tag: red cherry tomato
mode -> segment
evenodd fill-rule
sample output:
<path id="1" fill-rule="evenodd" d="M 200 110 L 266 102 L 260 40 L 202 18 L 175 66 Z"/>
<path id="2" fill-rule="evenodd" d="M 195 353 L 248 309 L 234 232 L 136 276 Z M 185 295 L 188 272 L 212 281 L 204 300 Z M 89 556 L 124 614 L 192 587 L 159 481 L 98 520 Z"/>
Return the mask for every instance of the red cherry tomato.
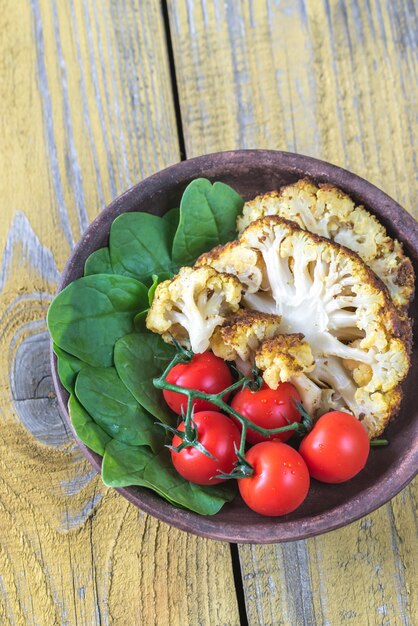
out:
<path id="1" fill-rule="evenodd" d="M 287 514 L 293 511 L 302 504 L 308 493 L 310 482 L 309 472 L 303 459 L 299 453 L 291 447 L 278 441 L 267 441 L 255 445 L 246 453 L 245 458 L 254 467 L 254 473 L 249 477 L 238 480 L 239 491 L 244 501 L 252 510 L 263 515 L 272 516 L 278 516 Z"/>
<path id="2" fill-rule="evenodd" d="M 293 385 L 285 382 L 279 384 L 277 390 L 272 390 L 264 382 L 260 390 L 256 391 L 251 391 L 247 386 L 236 394 L 231 403 L 232 408 L 255 424 L 264 428 L 270 429 L 283 427 L 293 422 L 301 422 L 301 416 L 295 404 L 296 401 L 301 402 L 300 395 Z M 251 429 L 248 429 L 246 438 L 249 443 L 257 443 L 271 439 L 275 439 L 281 441 L 287 441 L 294 433 L 294 431 L 289 431 L 266 437 Z"/>
<path id="3" fill-rule="evenodd" d="M 206 393 L 218 393 L 232 384 L 232 375 L 226 363 L 220 358 L 216 356 L 211 352 L 207 352 L 200 354 L 195 354 L 189 363 L 179 364 L 174 367 L 169 373 L 167 377 L 167 382 L 186 388 L 194 389 Z M 163 390 L 163 395 L 166 402 L 171 409 L 178 415 L 182 415 L 182 407 L 186 412 L 187 404 L 187 396 L 180 393 L 167 390 Z M 195 412 L 207 410 L 218 410 L 216 406 L 205 400 L 195 399 L 193 404 Z M 230 394 L 226 394 L 222 399 L 227 400 Z"/>
<path id="4" fill-rule="evenodd" d="M 194 447 L 187 447 L 178 452 L 172 451 L 171 455 L 173 464 L 178 473 L 187 480 L 202 485 L 214 485 L 224 481 L 215 477 L 220 472 L 227 473 L 231 472 L 237 459 L 236 451 L 239 447 L 240 441 L 240 434 L 238 429 L 232 421 L 222 413 L 211 411 L 196 412 L 193 418 L 197 428 L 198 440 L 215 459 L 209 457 Z M 178 447 L 182 441 L 176 434 L 172 441 L 172 446 Z M 185 426 L 183 421 L 177 430 L 184 431 Z"/>
<path id="5" fill-rule="evenodd" d="M 307 465 L 311 476 L 319 481 L 327 483 L 339 483 L 349 480 L 363 469 L 367 461 L 370 449 L 369 437 L 365 428 L 360 421 L 348 413 L 337 411 L 332 411 L 320 417 L 309 434 L 302 441 L 299 450 Z"/>

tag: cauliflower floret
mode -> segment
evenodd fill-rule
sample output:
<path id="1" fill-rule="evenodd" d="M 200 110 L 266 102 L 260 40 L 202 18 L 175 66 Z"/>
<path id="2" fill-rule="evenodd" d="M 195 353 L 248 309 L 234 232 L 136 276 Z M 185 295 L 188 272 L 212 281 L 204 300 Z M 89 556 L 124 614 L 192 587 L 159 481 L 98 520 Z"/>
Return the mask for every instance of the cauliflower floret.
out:
<path id="1" fill-rule="evenodd" d="M 280 382 L 290 382 L 296 387 L 308 412 L 314 416 L 320 406 L 321 390 L 316 387 L 305 374 L 314 368 L 314 359 L 309 345 L 304 339 L 304 335 L 297 334 L 279 335 L 262 343 L 255 356 L 255 362 L 258 368 L 263 371 L 263 379 L 271 389 L 277 389 Z"/>
<path id="2" fill-rule="evenodd" d="M 238 369 L 245 375 L 249 375 L 251 371 L 254 361 L 255 353 L 261 342 L 274 336 L 279 331 L 280 321 L 279 317 L 258 312 L 240 309 L 237 313 L 225 319 L 224 323 L 216 328 L 210 340 L 210 346 L 214 354 L 228 361 L 235 361 Z"/>
<path id="3" fill-rule="evenodd" d="M 256 251 L 240 246 L 238 241 L 233 241 L 223 245 L 217 246 L 209 252 L 203 254 L 197 259 L 195 267 L 209 266 L 220 272 L 236 274 L 240 273 L 240 281 L 244 286 L 247 292 L 254 293 L 263 288 L 262 283 L 263 276 L 261 271 L 258 266 L 258 255 Z"/>
<path id="4" fill-rule="evenodd" d="M 245 204 L 242 215 L 237 219 L 237 226 L 240 233 L 253 221 L 268 215 L 278 215 L 296 222 L 299 226 L 321 236 L 329 238 L 354 251 L 366 262 L 387 287 L 395 305 L 401 308 L 407 307 L 413 296 L 414 290 L 414 274 L 411 261 L 403 253 L 402 245 L 396 240 L 391 239 L 379 221 L 362 206 L 356 206 L 349 196 L 339 189 L 329 184 L 317 185 L 308 180 L 304 179 L 284 187 L 279 192 L 271 192 L 260 196 Z"/>
<path id="5" fill-rule="evenodd" d="M 268 285 L 269 289 L 255 293 L 244 291 L 241 304 L 249 309 L 280 316 L 279 331 L 283 334 L 303 333 L 312 353 L 316 367 L 303 373 L 302 381 L 309 397 L 304 399 L 306 404 L 318 407 L 317 415 L 327 410 L 331 402 L 344 408 L 369 423 L 374 425 L 373 436 L 377 434 L 376 428 L 383 430 L 398 405 L 391 400 L 392 392 L 406 376 L 409 367 L 408 340 L 396 309 L 380 282 L 358 256 L 337 244 L 301 229 L 294 223 L 273 215 L 253 222 L 243 233 L 235 247 L 248 248 L 257 252 L 257 267 L 263 274 L 262 284 Z M 276 365 L 278 380 L 287 378 L 286 369 L 278 361 Z M 374 413 L 373 398 L 379 401 L 379 410 Z M 387 398 L 386 411 L 381 408 Z M 240 280 L 240 271 L 235 273 Z"/>
<path id="6" fill-rule="evenodd" d="M 360 362 L 348 359 L 342 361 L 343 366 L 352 373 L 353 379 L 359 386 L 364 387 L 366 391 L 373 392 L 378 390 L 387 391 L 395 387 L 399 381 L 399 377 L 409 366 L 409 359 L 403 343 L 400 339 L 395 338 L 390 340 L 386 350 L 380 352 L 375 345 L 366 351 L 371 356 L 371 363 Z M 350 343 L 350 347 L 361 346 L 364 342 L 360 341 Z"/>
<path id="7" fill-rule="evenodd" d="M 279 383 L 289 381 L 292 377 L 299 376 L 301 373 L 311 371 L 314 366 L 314 360 L 310 346 L 304 339 L 303 335 L 299 333 L 284 335 L 279 335 L 269 340 L 264 341 L 256 353 L 255 360 L 257 367 L 263 371 L 263 378 L 270 388 L 277 389 Z"/>
<path id="8" fill-rule="evenodd" d="M 360 388 L 357 392 L 357 402 L 365 408 L 364 414 L 360 417 L 368 432 L 371 439 L 378 436 L 383 432 L 382 423 L 387 424 L 390 417 L 396 415 L 399 411 L 402 398 L 402 394 L 399 387 L 384 393 L 378 391 L 370 393 Z"/>
<path id="9" fill-rule="evenodd" d="M 234 276 L 220 273 L 209 267 L 194 268 L 183 267 L 175 277 L 158 285 L 152 305 L 147 315 L 146 324 L 147 328 L 153 332 L 161 334 L 164 341 L 169 343 L 174 336 L 181 344 L 191 348 L 196 353 L 201 353 L 208 349 L 210 339 L 216 327 L 222 324 L 228 315 L 237 311 L 241 297 L 242 285 Z"/>

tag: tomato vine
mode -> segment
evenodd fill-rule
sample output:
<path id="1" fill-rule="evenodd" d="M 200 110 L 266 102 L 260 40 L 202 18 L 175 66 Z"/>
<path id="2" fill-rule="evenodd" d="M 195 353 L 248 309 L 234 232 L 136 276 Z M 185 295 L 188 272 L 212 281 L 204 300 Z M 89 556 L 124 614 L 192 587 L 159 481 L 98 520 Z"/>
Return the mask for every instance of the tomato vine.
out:
<path id="1" fill-rule="evenodd" d="M 178 452 L 187 447 L 196 447 L 204 454 L 213 458 L 211 454 L 199 443 L 197 430 L 193 418 L 193 400 L 199 399 L 208 401 L 224 412 L 238 420 L 241 426 L 241 435 L 240 446 L 237 451 L 237 460 L 236 467 L 232 473 L 221 476 L 226 479 L 248 477 L 252 472 L 252 468 L 244 459 L 247 431 L 248 427 L 266 437 L 284 432 L 293 431 L 303 436 L 312 428 L 312 420 L 302 405 L 297 402 L 297 407 L 302 416 L 302 422 L 294 422 L 282 427 L 270 429 L 264 428 L 255 424 L 234 409 L 223 400 L 226 393 L 242 389 L 245 385 L 250 386 L 254 381 L 250 378 L 242 376 L 231 385 L 217 393 L 207 393 L 194 389 L 182 387 L 168 382 L 167 378 L 171 370 L 179 363 L 189 363 L 194 354 L 175 342 L 177 352 L 162 374 L 158 377 L 153 379 L 153 384 L 157 389 L 173 391 L 187 396 L 187 409 L 183 416 L 185 426 L 184 433 L 166 424 L 160 424 L 163 428 L 177 435 L 182 441 L 180 445 L 175 448 L 168 446 Z"/>

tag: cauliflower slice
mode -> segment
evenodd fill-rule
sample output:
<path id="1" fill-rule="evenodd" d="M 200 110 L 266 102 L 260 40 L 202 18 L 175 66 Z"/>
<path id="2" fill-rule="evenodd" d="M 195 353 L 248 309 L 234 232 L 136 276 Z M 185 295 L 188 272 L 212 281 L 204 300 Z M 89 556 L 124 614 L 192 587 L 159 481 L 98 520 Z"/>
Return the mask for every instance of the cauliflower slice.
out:
<path id="1" fill-rule="evenodd" d="M 255 353 L 261 342 L 271 338 L 279 331 L 280 321 L 279 317 L 258 312 L 240 309 L 237 313 L 225 319 L 224 323 L 216 328 L 210 340 L 210 346 L 214 354 L 228 361 L 235 361 L 238 368 L 244 375 L 250 375 L 254 361 Z"/>
<path id="2" fill-rule="evenodd" d="M 196 353 L 201 353 L 208 349 L 211 337 L 216 327 L 222 324 L 227 316 L 238 310 L 242 291 L 242 286 L 238 279 L 231 275 L 220 273 L 209 267 L 194 268 L 183 267 L 173 279 L 160 283 L 157 287 L 152 305 L 147 315 L 146 324 L 147 328 L 153 332 L 161 334 L 165 342 L 171 342 L 173 337 L 186 347 L 190 347 Z"/>
<path id="3" fill-rule="evenodd" d="M 369 434 L 374 436 L 383 430 L 399 403 L 393 401 L 394 391 L 406 375 L 409 368 L 408 343 L 410 338 L 404 336 L 404 327 L 393 303 L 377 278 L 356 254 L 335 243 L 303 230 L 294 223 L 275 216 L 269 216 L 252 223 L 243 233 L 235 246 L 236 250 L 248 248 L 256 252 L 257 266 L 263 275 L 262 283 L 270 288 L 254 293 L 245 290 L 241 302 L 248 309 L 280 316 L 279 330 L 283 334 L 303 333 L 311 349 L 315 363 L 313 370 L 304 372 L 299 384 L 305 387 L 309 397 L 304 404 L 317 407 L 317 415 L 327 411 L 332 404 L 344 407 L 368 424 L 375 424 Z M 281 381 L 287 374 L 277 374 Z M 374 402 L 380 406 L 375 412 Z M 240 272 L 236 270 L 236 275 L 240 280 Z M 205 261 L 210 262 L 209 253 Z M 230 273 L 235 268 L 229 266 Z"/>
<path id="4" fill-rule="evenodd" d="M 304 179 L 284 187 L 279 192 L 272 192 L 259 196 L 244 205 L 243 215 L 237 219 L 237 226 L 240 233 L 253 221 L 268 215 L 278 215 L 296 222 L 299 226 L 311 232 L 333 240 L 356 252 L 371 268 L 386 286 L 396 306 L 401 308 L 406 307 L 413 298 L 414 288 L 414 274 L 411 261 L 403 253 L 402 245 L 396 240 L 391 239 L 379 221 L 362 206 L 356 206 L 349 196 L 339 189 L 329 184 L 316 185 L 308 180 Z"/>
<path id="5" fill-rule="evenodd" d="M 351 413 L 363 422 L 368 432 L 370 439 L 380 435 L 392 415 L 398 411 L 402 396 L 398 387 L 385 392 L 377 391 L 371 393 L 366 386 L 358 386 L 341 364 L 340 360 L 334 357 L 317 358 L 313 366 L 309 364 L 304 368 L 302 363 L 299 372 L 286 366 L 286 357 L 282 358 L 280 351 L 276 351 L 273 340 L 262 345 L 256 356 L 256 363 L 259 368 L 264 371 L 263 378 L 271 388 L 276 389 L 280 382 L 291 382 L 297 389 L 301 397 L 303 404 L 310 415 L 315 418 L 329 411 L 337 410 Z M 293 335 L 293 337 L 303 337 L 303 335 Z"/>

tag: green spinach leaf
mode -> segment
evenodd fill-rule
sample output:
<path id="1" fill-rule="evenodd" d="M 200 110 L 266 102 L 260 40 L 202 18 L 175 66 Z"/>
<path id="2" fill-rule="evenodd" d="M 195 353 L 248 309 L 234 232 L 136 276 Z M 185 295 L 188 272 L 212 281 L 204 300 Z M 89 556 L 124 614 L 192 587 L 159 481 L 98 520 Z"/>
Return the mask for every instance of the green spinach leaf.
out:
<path id="1" fill-rule="evenodd" d="M 169 223 L 173 233 L 174 234 L 177 228 L 180 216 L 180 209 L 176 207 L 176 208 L 169 209 L 162 217 L 165 221 Z"/>
<path id="2" fill-rule="evenodd" d="M 209 486 L 201 486 L 188 482 L 179 475 L 172 465 L 170 452 L 164 446 L 157 455 L 153 455 L 149 450 L 143 447 L 130 446 L 117 441 L 112 441 L 106 447 L 102 468 L 102 478 L 105 484 L 111 487 L 118 487 L 135 485 L 150 488 L 172 503 L 203 515 L 212 515 L 218 512 L 226 502 L 232 500 L 236 493 L 234 485 L 228 484 Z"/>
<path id="3" fill-rule="evenodd" d="M 188 186 L 183 195 L 179 209 L 172 209 L 161 218 L 146 213 L 127 213 L 118 217 L 111 226 L 109 244 L 91 254 L 85 264 L 85 276 L 66 287 L 54 300 L 48 312 L 48 327 L 54 342 L 59 377 L 70 395 L 68 407 L 74 429 L 78 437 L 94 451 L 103 455 L 103 481 L 110 486 L 142 485 L 154 490 L 173 504 L 206 515 L 214 514 L 236 494 L 232 483 L 203 487 L 185 481 L 172 466 L 170 453 L 164 446 L 165 432 L 154 423 L 156 419 L 168 424 L 175 423 L 175 417 L 163 400 L 162 393 L 154 388 L 151 380 L 160 374 L 174 353 L 174 347 L 164 343 L 160 337 L 146 331 L 145 320 L 159 283 L 172 277 L 182 265 L 192 265 L 201 253 L 236 237 L 235 221 L 245 202 L 233 189 L 219 182 L 212 185 L 207 179 L 197 179 Z M 137 328 L 144 332 L 133 332 Z"/>
<path id="4" fill-rule="evenodd" d="M 243 208 L 244 200 L 229 186 L 220 182 L 216 182 L 212 185 L 208 179 L 200 178 L 191 182 L 183 193 L 180 206 L 180 219 L 173 243 L 172 255 L 173 261 L 179 265 L 192 265 L 199 255 L 215 246 L 226 243 L 236 237 L 236 218 Z"/>
<path id="5" fill-rule="evenodd" d="M 132 277 L 142 281 L 149 281 L 152 275 L 171 270 L 171 241 L 172 229 L 170 223 L 159 217 L 150 214 L 137 212 L 139 213 L 125 213 L 116 218 L 111 227 L 109 240 L 110 256 L 114 272 Z"/>
<path id="6" fill-rule="evenodd" d="M 169 236 L 170 242 L 170 256 L 172 252 L 172 246 L 176 231 L 178 227 L 180 216 L 180 208 L 173 208 L 168 211 L 164 214 L 162 219 L 169 225 L 170 232 Z M 173 268 L 176 273 L 179 267 L 177 266 Z"/>
<path id="7" fill-rule="evenodd" d="M 152 276 L 153 282 L 148 291 L 148 300 L 149 306 L 151 306 L 154 298 L 155 292 L 157 287 L 160 283 L 173 278 L 173 273 L 169 272 L 163 272 L 157 275 L 155 274 Z"/>
<path id="8" fill-rule="evenodd" d="M 85 263 L 84 272 L 84 276 L 99 274 L 114 274 L 113 268 L 111 263 L 110 256 L 109 247 L 103 247 L 90 254 Z"/>
<path id="9" fill-rule="evenodd" d="M 69 394 L 74 393 L 75 381 L 78 373 L 85 365 L 85 363 L 79 359 L 61 349 L 55 344 L 53 344 L 53 350 L 57 358 L 57 369 L 61 382 Z"/>
<path id="10" fill-rule="evenodd" d="M 149 308 L 152 304 L 152 303 L 155 293 L 155 291 L 159 283 L 159 279 L 158 275 L 154 274 L 153 273 L 152 278 L 153 281 L 148 291 L 148 300 Z"/>
<path id="11" fill-rule="evenodd" d="M 157 286 L 162 282 L 166 280 L 170 280 L 174 275 L 170 272 L 164 272 L 157 275 L 152 275 L 153 282 L 148 291 L 148 300 L 149 306 L 144 310 L 137 314 L 134 319 L 134 325 L 136 330 L 140 332 L 146 332 L 146 319 L 149 309 L 152 304 Z"/>
<path id="12" fill-rule="evenodd" d="M 115 368 L 96 368 L 85 366 L 77 376 L 75 390 L 77 398 L 99 426 L 108 434 L 115 439 L 133 445 L 148 445 L 154 450 L 161 446 L 165 436 L 162 428 L 156 427 L 154 417 L 138 404 L 135 399 L 120 379 Z"/>
<path id="13" fill-rule="evenodd" d="M 103 456 L 104 454 L 106 445 L 113 439 L 98 425 L 84 408 L 73 394 L 71 394 L 68 403 L 68 407 L 69 413 L 74 430 L 78 438 L 93 451 Z"/>
<path id="14" fill-rule="evenodd" d="M 139 332 L 145 332 L 147 331 L 146 324 L 146 319 L 149 309 L 150 308 L 147 308 L 136 315 L 134 319 L 134 323 L 135 329 Z"/>
<path id="15" fill-rule="evenodd" d="M 141 283 L 129 277 L 99 274 L 78 279 L 69 285 L 56 296 L 49 308 L 47 320 L 49 331 L 55 344 L 62 349 L 90 365 L 106 367 L 113 365 L 113 349 L 116 340 L 133 330 L 135 315 L 148 306 L 148 289 Z"/>
<path id="16" fill-rule="evenodd" d="M 119 376 L 127 388 L 141 405 L 154 416 L 164 423 L 174 424 L 174 415 L 164 401 L 162 392 L 154 387 L 152 382 L 155 377 L 160 376 L 175 354 L 175 348 L 163 341 L 159 335 L 147 332 L 133 333 L 125 336 L 116 342 L 114 353 L 115 366 Z"/>

